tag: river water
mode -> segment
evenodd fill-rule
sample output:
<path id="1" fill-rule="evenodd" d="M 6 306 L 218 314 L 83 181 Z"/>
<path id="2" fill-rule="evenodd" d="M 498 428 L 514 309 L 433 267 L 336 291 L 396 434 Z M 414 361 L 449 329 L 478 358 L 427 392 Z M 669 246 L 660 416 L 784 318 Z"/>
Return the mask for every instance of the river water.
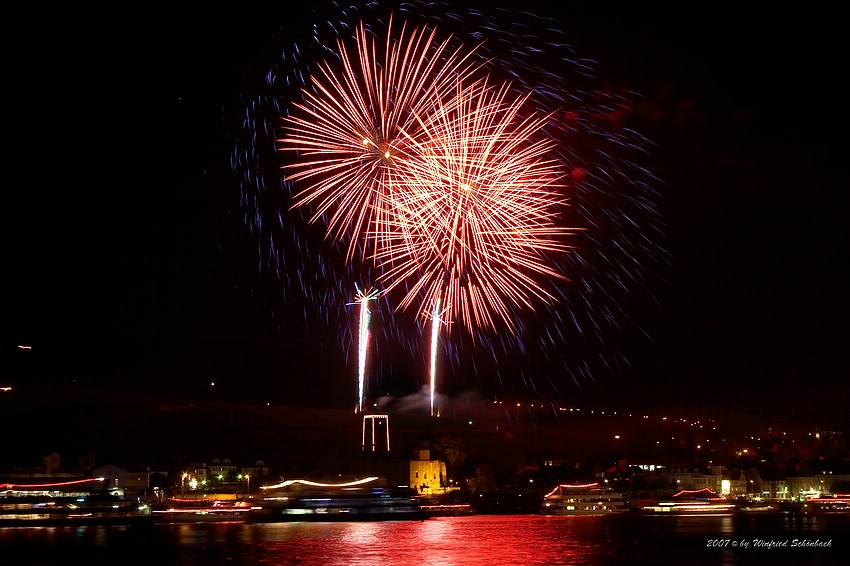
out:
<path id="1" fill-rule="evenodd" d="M 691 565 L 784 564 L 850 564 L 850 515 L 788 516 L 784 515 L 675 517 L 625 514 L 614 516 L 559 517 L 528 515 L 484 515 L 433 518 L 423 521 L 324 523 L 283 523 L 261 524 L 223 523 L 159 524 L 124 526 L 44 527 L 0 527 L 0 564 L 19 566 L 96 564 L 168 566 L 173 565 L 389 565 L 448 566 L 625 564 Z"/>

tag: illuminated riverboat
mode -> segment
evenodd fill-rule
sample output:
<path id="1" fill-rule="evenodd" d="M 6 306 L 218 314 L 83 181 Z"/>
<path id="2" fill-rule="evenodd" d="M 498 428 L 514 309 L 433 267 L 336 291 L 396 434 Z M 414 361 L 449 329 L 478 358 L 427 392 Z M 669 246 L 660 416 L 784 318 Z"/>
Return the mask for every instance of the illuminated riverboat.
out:
<path id="1" fill-rule="evenodd" d="M 158 522 L 180 523 L 185 522 L 243 522 L 247 520 L 250 512 L 259 509 L 252 498 L 246 498 L 233 494 L 205 494 L 195 497 L 170 497 L 162 504 L 154 505 L 152 512 L 154 519 Z"/>
<path id="2" fill-rule="evenodd" d="M 630 510 L 623 494 L 607 487 L 602 487 L 596 482 L 580 484 L 561 484 L 545 495 L 541 507 L 541 513 L 547 515 L 597 515 L 619 513 Z"/>
<path id="3" fill-rule="evenodd" d="M 850 514 L 850 494 L 840 494 L 832 496 L 824 496 L 806 499 L 799 510 L 806 514 Z"/>
<path id="4" fill-rule="evenodd" d="M 86 478 L 61 482 L 29 484 L 7 483 L 0 484 L 0 526 L 23 526 L 101 524 L 121 524 L 149 520 L 151 516 L 150 507 L 133 500 L 115 495 L 103 488 L 103 478 Z"/>
<path id="5" fill-rule="evenodd" d="M 705 488 L 698 490 L 682 490 L 672 496 L 671 500 L 658 502 L 654 504 L 639 508 L 641 512 L 651 514 L 703 515 L 710 514 L 730 514 L 736 511 L 736 505 L 709 488 Z"/>
<path id="6" fill-rule="evenodd" d="M 247 516 L 250 522 L 338 521 L 388 521 L 425 519 L 427 516 L 413 490 L 400 488 L 392 489 L 382 486 L 379 477 L 370 477 L 342 483 L 325 483 L 306 480 L 287 480 L 275 485 L 260 487 L 264 494 Z"/>

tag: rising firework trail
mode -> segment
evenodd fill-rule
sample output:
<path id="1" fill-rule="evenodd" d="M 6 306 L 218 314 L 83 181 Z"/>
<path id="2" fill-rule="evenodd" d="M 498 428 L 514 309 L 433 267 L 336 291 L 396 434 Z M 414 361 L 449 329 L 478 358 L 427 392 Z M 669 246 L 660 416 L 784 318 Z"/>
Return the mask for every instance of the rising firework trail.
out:
<path id="1" fill-rule="evenodd" d="M 437 359 L 439 340 L 439 335 L 440 325 L 445 323 L 441 317 L 449 310 L 449 304 L 441 312 L 440 307 L 440 300 L 438 297 L 434 304 L 434 308 L 430 314 L 431 320 L 430 369 L 430 415 L 435 417 L 435 398 L 437 375 Z"/>
<path id="2" fill-rule="evenodd" d="M 367 356 L 370 339 L 370 335 L 369 326 L 371 315 L 369 308 L 369 301 L 374 300 L 381 294 L 378 290 L 373 290 L 363 291 L 356 285 L 356 297 L 354 302 L 349 304 L 360 305 L 358 332 L 358 393 L 357 412 L 362 412 L 365 393 L 365 377 Z"/>

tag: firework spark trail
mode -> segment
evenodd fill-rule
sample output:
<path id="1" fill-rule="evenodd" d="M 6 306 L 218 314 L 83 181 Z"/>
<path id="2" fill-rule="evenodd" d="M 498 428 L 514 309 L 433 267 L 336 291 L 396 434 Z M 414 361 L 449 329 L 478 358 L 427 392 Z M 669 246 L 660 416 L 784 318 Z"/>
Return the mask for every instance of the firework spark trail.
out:
<path id="1" fill-rule="evenodd" d="M 369 322 L 371 317 L 368 306 L 368 300 L 364 295 L 360 301 L 359 333 L 358 362 L 358 412 L 362 412 L 365 389 L 365 381 L 366 359 L 368 350 L 369 338 Z"/>
<path id="2" fill-rule="evenodd" d="M 405 152 L 404 141 L 397 132 L 415 127 L 411 117 L 426 112 L 430 105 L 450 94 L 456 80 L 476 71 L 469 61 L 472 51 L 449 50 L 449 37 L 440 43 L 435 42 L 436 31 L 418 27 L 406 35 L 407 27 L 404 23 L 395 38 L 391 19 L 383 51 L 361 23 L 356 34 L 356 57 L 351 55 L 345 41 L 337 40 L 342 73 L 326 62 L 311 78 L 313 90 L 303 89 L 304 103 L 295 103 L 296 112 L 284 118 L 284 135 L 278 141 L 282 150 L 294 152 L 297 158 L 283 165 L 291 182 L 309 184 L 295 195 L 294 207 L 313 206 L 312 223 L 327 215 L 327 231 L 338 239 L 349 238 L 348 261 L 352 259 L 358 238 L 370 234 L 377 236 L 371 247 L 377 249 L 390 213 L 383 204 L 392 201 L 393 184 L 389 173 L 397 156 Z"/>
<path id="3" fill-rule="evenodd" d="M 446 324 L 442 317 L 449 309 L 451 305 L 447 305 L 444 309 L 440 311 L 440 299 L 436 298 L 433 309 L 429 314 L 432 326 L 431 333 L 430 362 L 430 416 L 438 416 L 435 412 L 435 399 L 437 376 L 437 362 L 439 339 L 439 331 L 441 324 Z"/>
<path id="4" fill-rule="evenodd" d="M 367 356 L 370 339 L 369 323 L 371 318 L 371 314 L 369 310 L 369 301 L 375 300 L 380 294 L 380 291 L 372 289 L 365 291 L 356 286 L 356 297 L 354 302 L 348 304 L 355 304 L 360 306 L 358 331 L 358 396 L 357 411 L 362 413 L 365 394 L 365 377 Z"/>
<path id="5" fill-rule="evenodd" d="M 389 267 L 383 277 L 388 290 L 404 280 L 412 280 L 411 288 L 399 305 L 402 310 L 421 298 L 421 304 L 445 303 L 451 321 L 459 320 L 472 333 L 479 327 L 495 328 L 494 317 L 498 317 L 512 331 L 511 307 L 518 306 L 534 309 L 534 299 L 545 301 L 553 298 L 530 273 L 555 278 L 564 278 L 548 266 L 544 252 L 563 252 L 568 249 L 562 237 L 572 231 L 557 224 L 557 210 L 567 202 L 557 183 L 561 177 L 560 163 L 545 157 L 552 148 L 551 141 L 533 139 L 547 118 L 519 117 L 525 98 L 506 100 L 510 90 L 505 86 L 495 90 L 485 80 L 468 87 L 458 85 L 456 99 L 438 106 L 426 117 L 417 117 L 423 135 L 418 139 L 404 132 L 412 151 L 399 159 L 393 174 L 397 199 L 388 206 L 396 212 L 386 239 L 392 243 L 378 251 L 377 257 Z"/>

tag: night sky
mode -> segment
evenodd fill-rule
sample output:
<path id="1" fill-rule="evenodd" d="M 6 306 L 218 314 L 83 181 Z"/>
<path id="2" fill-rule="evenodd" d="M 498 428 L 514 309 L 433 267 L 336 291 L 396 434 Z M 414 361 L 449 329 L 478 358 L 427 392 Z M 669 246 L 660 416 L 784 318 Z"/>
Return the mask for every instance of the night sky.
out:
<path id="1" fill-rule="evenodd" d="M 274 279 L 258 269 L 257 248 L 247 232 L 230 156 L 239 133 L 233 129 L 257 85 L 310 15 L 309 8 L 266 2 L 235 9 L 138 8 L 139 12 L 88 13 L 78 6 L 22 16 L 6 46 L 7 183 L 7 259 L 0 382 L 19 387 L 74 384 L 169 395 L 212 395 L 212 381 L 223 398 L 292 404 L 353 406 L 354 387 L 337 328 L 306 325 Z M 600 75 L 614 90 L 640 93 L 643 102 L 635 123 L 654 144 L 645 164 L 657 175 L 670 264 L 655 289 L 657 301 L 634 311 L 650 340 L 636 337 L 627 370 L 559 384 L 561 398 L 609 399 L 635 407 L 698 407 L 733 412 L 743 409 L 775 415 L 841 415 L 850 400 L 848 381 L 850 258 L 846 172 L 845 51 L 836 14 L 794 11 L 746 12 L 736 3 L 692 5 L 683 13 L 608 1 L 533 8 L 556 19 L 578 54 L 600 61 Z M 388 393 L 405 393 L 418 387 L 404 381 L 414 364 L 383 384 Z"/>

